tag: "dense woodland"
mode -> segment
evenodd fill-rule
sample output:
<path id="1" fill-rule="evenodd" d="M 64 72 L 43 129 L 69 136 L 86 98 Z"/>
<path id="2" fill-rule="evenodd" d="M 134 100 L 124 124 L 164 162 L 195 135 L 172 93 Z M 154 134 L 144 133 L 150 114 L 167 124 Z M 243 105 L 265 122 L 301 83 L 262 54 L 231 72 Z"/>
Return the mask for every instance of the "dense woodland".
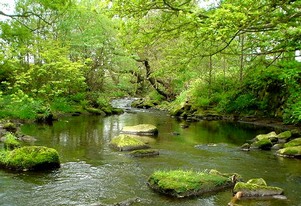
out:
<path id="1" fill-rule="evenodd" d="M 189 103 L 194 111 L 212 110 L 221 114 L 251 115 L 278 118 L 284 122 L 297 124 L 301 122 L 301 63 L 297 61 L 301 43 L 301 0 L 222 0 L 204 4 L 205 0 L 43 0 L 16 0 L 14 12 L 6 12 L 4 3 L 0 3 L 0 42 L 1 46 L 0 57 L 0 117 L 27 119 L 33 119 L 42 114 L 74 112 L 92 106 L 97 108 L 107 104 L 113 98 L 128 96 L 136 96 L 143 97 L 162 108 L 177 108 Z"/>

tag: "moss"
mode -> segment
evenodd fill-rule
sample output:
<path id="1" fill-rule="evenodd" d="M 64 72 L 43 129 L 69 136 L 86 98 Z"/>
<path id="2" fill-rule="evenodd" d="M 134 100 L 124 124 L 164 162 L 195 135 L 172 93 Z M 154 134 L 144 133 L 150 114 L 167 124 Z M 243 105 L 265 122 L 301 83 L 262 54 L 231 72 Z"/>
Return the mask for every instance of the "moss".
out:
<path id="1" fill-rule="evenodd" d="M 86 109 L 85 107 L 85 110 L 92 114 L 97 115 L 105 116 L 107 114 L 105 112 L 100 109 L 95 108 L 91 107 L 87 107 Z"/>
<path id="2" fill-rule="evenodd" d="M 199 172 L 176 170 L 171 171 L 156 171 L 149 177 L 148 181 L 148 185 L 153 189 L 161 193 L 177 197 L 182 197 L 202 194 L 210 192 L 218 191 L 222 188 L 230 187 L 232 183 L 229 177 L 225 177 L 220 175 L 215 174 L 211 174 L 207 172 Z"/>
<path id="3" fill-rule="evenodd" d="M 295 139 L 294 139 L 284 144 L 284 147 L 288 147 L 301 146 L 301 138 L 297 138 Z"/>
<path id="4" fill-rule="evenodd" d="M 267 134 L 260 134 L 255 137 L 258 141 L 265 139 L 269 139 L 272 140 L 276 138 L 277 138 L 277 134 L 273 131 L 274 132 L 271 132 Z"/>
<path id="5" fill-rule="evenodd" d="M 121 151 L 126 151 L 139 149 L 148 148 L 148 146 L 142 141 L 132 136 L 127 135 L 123 134 L 120 135 L 115 137 L 111 140 L 110 145 L 115 148 Z"/>
<path id="6" fill-rule="evenodd" d="M 252 144 L 251 146 L 257 148 L 264 150 L 268 150 L 271 149 L 271 148 L 273 145 L 270 139 L 266 138 L 264 138 L 260 140 L 253 143 Z"/>
<path id="7" fill-rule="evenodd" d="M 281 139 L 289 139 L 292 135 L 291 131 L 287 131 L 283 132 L 277 135 L 278 138 Z"/>
<path id="8" fill-rule="evenodd" d="M 290 157 L 296 157 L 300 158 L 301 156 L 301 146 L 295 146 L 293 147 L 288 147 L 281 149 L 277 151 L 277 155 L 281 156 Z"/>
<path id="9" fill-rule="evenodd" d="M 60 164 L 58 152 L 54 149 L 41 146 L 23 146 L 25 147 L 18 148 L 11 151 L 7 152 L 3 158 L 3 160 L 2 165 L 3 165 L 7 168 L 17 170 L 44 170 L 61 167 L 60 166 Z"/>
<path id="10" fill-rule="evenodd" d="M 264 180 L 260 178 L 258 179 L 250 180 L 246 183 L 240 182 L 236 183 L 233 190 L 235 192 L 233 193 L 242 192 L 244 196 L 252 197 L 261 196 L 266 196 L 279 195 L 283 193 L 283 189 L 282 189 L 278 187 L 267 186 Z"/>
<path id="11" fill-rule="evenodd" d="M 253 179 L 249 179 L 251 180 L 247 181 L 247 184 L 254 184 L 263 186 L 267 186 L 267 184 L 263 178 L 257 178 Z"/>
<path id="12" fill-rule="evenodd" d="M 17 137 L 10 133 L 7 133 L 4 137 L 5 141 L 4 139 L 4 148 L 7 150 L 12 150 L 16 148 L 20 147 L 20 143 L 17 139 Z"/>
<path id="13" fill-rule="evenodd" d="M 142 150 L 137 150 L 130 152 L 130 155 L 134 157 L 143 157 L 154 156 L 159 155 L 159 151 L 155 149 L 140 149 Z"/>

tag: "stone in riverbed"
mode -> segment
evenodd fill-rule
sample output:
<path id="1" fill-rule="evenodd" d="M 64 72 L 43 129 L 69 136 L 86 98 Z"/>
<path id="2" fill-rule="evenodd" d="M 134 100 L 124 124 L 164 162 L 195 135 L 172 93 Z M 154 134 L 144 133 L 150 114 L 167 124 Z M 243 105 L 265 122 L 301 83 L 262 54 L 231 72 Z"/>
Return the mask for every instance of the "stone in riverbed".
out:
<path id="1" fill-rule="evenodd" d="M 297 158 L 301 158 L 301 146 L 294 146 L 292 147 L 287 147 L 279 150 L 275 153 L 279 156 L 288 157 Z"/>
<path id="2" fill-rule="evenodd" d="M 277 135 L 277 137 L 279 142 L 286 142 L 290 139 L 292 135 L 291 131 L 285 131 Z"/>
<path id="3" fill-rule="evenodd" d="M 158 134 L 158 130 L 156 126 L 149 124 L 141 124 L 137 125 L 131 126 L 126 126 L 122 129 L 122 133 L 128 134 L 145 135 L 152 135 L 150 136 L 156 135 Z"/>
<path id="4" fill-rule="evenodd" d="M 294 139 L 284 144 L 285 149 L 287 147 L 301 146 L 301 138 L 298 138 Z"/>
<path id="5" fill-rule="evenodd" d="M 137 138 L 134 137 L 129 135 L 123 134 L 120 135 L 115 137 L 111 140 L 110 145 L 112 147 L 120 151 L 129 151 L 141 149 L 146 149 L 150 147 L 142 141 Z"/>
<path id="6" fill-rule="evenodd" d="M 159 155 L 159 151 L 155 149 L 145 149 L 141 150 L 135 150 L 131 152 L 130 153 L 131 156 L 134 157 L 150 157 Z"/>
<path id="7" fill-rule="evenodd" d="M 272 141 L 273 141 L 277 138 L 277 134 L 273 131 L 274 132 L 271 132 L 267 134 L 260 134 L 255 137 L 256 142 L 257 141 L 260 141 L 264 139 L 268 139 Z"/>
<path id="8" fill-rule="evenodd" d="M 248 183 L 241 182 L 237 182 L 234 187 L 233 192 L 236 193 L 240 192 L 241 193 L 240 197 L 262 197 L 267 196 L 282 195 L 284 190 L 278 187 L 267 186 L 266 182 L 261 178 L 257 178 L 259 179 L 252 179 L 247 182 Z"/>
<path id="9" fill-rule="evenodd" d="M 149 177 L 148 182 L 148 186 L 152 189 L 158 192 L 166 195 L 175 197 L 180 198 L 192 196 L 200 195 L 208 193 L 220 191 L 229 188 L 231 188 L 234 184 L 231 179 L 231 176 L 220 175 L 220 173 L 216 171 L 212 173 L 208 172 L 200 172 L 177 170 L 171 171 L 156 171 Z"/>
<path id="10" fill-rule="evenodd" d="M 35 171 L 40 170 L 48 170 L 58 168 L 60 167 L 60 162 L 58 153 L 55 149 L 41 146 L 25 146 L 13 150 L 11 151 L 2 151 L 0 154 L 0 167 L 8 169 L 17 170 L 24 170 L 22 171 L 33 170 Z"/>
<path id="11" fill-rule="evenodd" d="M 262 139 L 257 141 L 251 144 L 252 149 L 253 148 L 256 148 L 264 150 L 270 150 L 273 145 L 273 144 L 270 139 L 266 138 L 264 138 Z"/>
<path id="12" fill-rule="evenodd" d="M 267 186 L 267 185 L 264 179 L 260 178 L 255 178 L 257 179 L 252 179 L 247 182 L 248 183 L 241 182 L 237 182 L 234 187 L 233 192 L 235 194 L 231 200 L 228 204 L 228 206 L 234 206 L 239 204 L 236 204 L 236 201 L 240 200 L 249 199 L 263 200 L 268 199 L 275 199 L 284 200 L 288 199 L 283 195 L 283 189 L 276 187 Z"/>

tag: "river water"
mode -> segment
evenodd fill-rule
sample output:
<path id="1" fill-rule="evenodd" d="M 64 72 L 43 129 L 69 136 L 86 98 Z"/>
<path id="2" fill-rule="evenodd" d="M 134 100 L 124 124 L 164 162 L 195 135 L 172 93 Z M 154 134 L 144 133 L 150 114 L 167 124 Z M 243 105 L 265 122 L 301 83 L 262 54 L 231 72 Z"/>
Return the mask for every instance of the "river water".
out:
<path id="1" fill-rule="evenodd" d="M 160 195 L 149 189 L 146 184 L 147 179 L 155 170 L 164 170 L 179 169 L 201 171 L 208 169 L 216 169 L 222 172 L 235 172 L 241 174 L 245 180 L 261 177 L 265 179 L 269 185 L 283 188 L 288 199 L 284 200 L 240 201 L 239 205 L 250 206 L 301 206 L 301 160 L 291 159 L 286 159 L 275 156 L 273 151 L 256 151 L 244 152 L 239 150 L 239 146 L 251 139 L 257 134 L 270 131 L 268 129 L 234 123 L 230 123 L 218 121 L 204 121 L 190 123 L 189 128 L 183 128 L 183 123 L 162 112 L 142 110 L 132 110 L 121 115 L 108 117 L 90 116 L 66 117 L 50 125 L 32 124 L 23 125 L 22 129 L 23 133 L 36 137 L 37 141 L 31 144 L 42 145 L 54 148 L 59 152 L 61 160 L 61 168 L 51 172 L 31 172 L 17 173 L 0 170 L 0 206 L 48 206 L 69 205 L 84 206 L 104 204 L 112 204 L 133 198 L 139 198 L 139 202 L 132 205 L 171 206 L 178 206 L 182 205 L 189 206 L 225 206 L 231 199 L 232 191 L 227 191 L 199 197 L 178 200 Z M 160 134 L 149 143 L 151 147 L 160 150 L 160 156 L 147 158 L 133 158 L 126 153 L 112 150 L 109 146 L 110 139 L 119 134 L 123 126 L 147 123 L 157 125 Z"/>

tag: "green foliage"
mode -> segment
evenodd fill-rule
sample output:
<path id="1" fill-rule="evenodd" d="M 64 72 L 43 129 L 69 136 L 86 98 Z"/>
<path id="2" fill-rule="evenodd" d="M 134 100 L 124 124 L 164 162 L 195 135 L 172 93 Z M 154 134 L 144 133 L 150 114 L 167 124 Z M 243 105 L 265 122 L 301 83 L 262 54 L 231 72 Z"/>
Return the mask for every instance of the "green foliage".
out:
<path id="1" fill-rule="evenodd" d="M 20 147 L 20 143 L 17 139 L 17 137 L 10 133 L 7 133 L 4 137 L 5 141 L 4 139 L 4 148 L 7 150 L 12 150 L 16 148 Z"/>

